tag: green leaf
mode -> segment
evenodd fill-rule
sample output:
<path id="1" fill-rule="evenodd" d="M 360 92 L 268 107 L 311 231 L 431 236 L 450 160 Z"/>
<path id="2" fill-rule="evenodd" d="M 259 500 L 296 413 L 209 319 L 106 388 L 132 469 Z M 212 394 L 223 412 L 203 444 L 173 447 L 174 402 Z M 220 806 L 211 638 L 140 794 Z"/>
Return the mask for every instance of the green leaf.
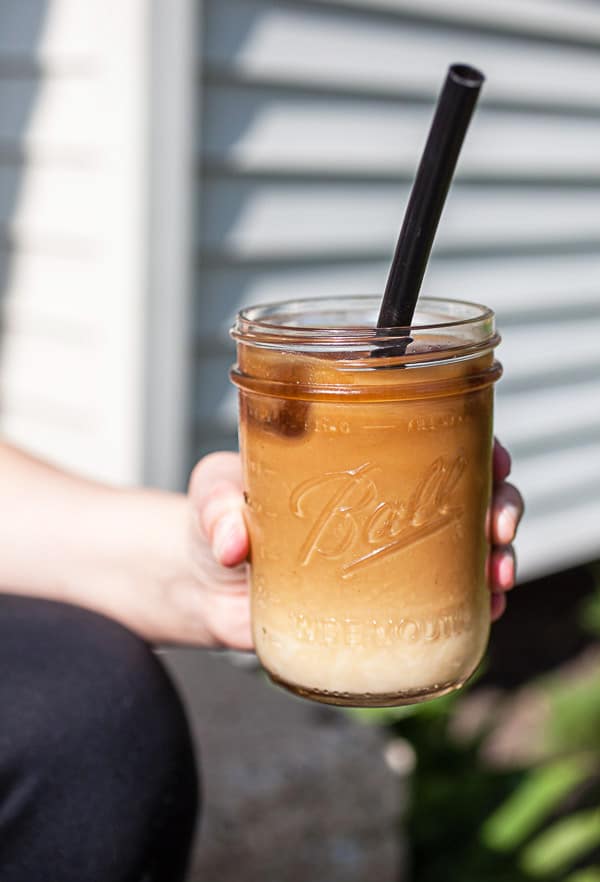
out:
<path id="1" fill-rule="evenodd" d="M 600 866 L 591 866 L 577 871 L 566 878 L 563 882 L 600 882 Z"/>
<path id="2" fill-rule="evenodd" d="M 598 749 L 598 734 L 600 730 L 600 672 L 596 669 L 583 675 L 575 682 L 566 683 L 558 681 L 549 685 L 547 691 L 550 707 L 550 716 L 547 734 L 550 748 L 557 750 Z"/>
<path id="3" fill-rule="evenodd" d="M 483 841 L 488 847 L 498 851 L 510 851 L 522 843 L 530 834 L 534 832 L 572 789 L 587 776 L 590 768 L 589 758 L 579 757 L 569 757 L 531 771 L 520 785 L 510 796 L 488 819 L 483 825 L 481 833 Z"/>
<path id="4" fill-rule="evenodd" d="M 590 809 L 578 812 L 558 821 L 542 833 L 523 850 L 520 861 L 523 870 L 536 878 L 548 877 L 566 870 L 572 864 L 600 844 L 600 809 Z"/>

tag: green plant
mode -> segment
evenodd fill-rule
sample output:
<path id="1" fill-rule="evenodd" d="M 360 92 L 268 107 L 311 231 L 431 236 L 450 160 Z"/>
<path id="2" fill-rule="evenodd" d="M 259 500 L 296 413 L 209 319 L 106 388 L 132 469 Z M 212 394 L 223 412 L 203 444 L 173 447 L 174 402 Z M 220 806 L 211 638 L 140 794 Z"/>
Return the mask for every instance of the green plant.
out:
<path id="1" fill-rule="evenodd" d="M 393 734 L 407 739 L 414 748 L 417 759 L 408 814 L 405 820 L 411 845 L 414 882 L 436 882 L 446 878 L 469 882 L 600 882 L 600 664 L 593 662 L 565 675 L 561 670 L 532 681 L 527 688 L 543 698 L 546 718 L 538 735 L 546 758 L 526 767 L 496 768 L 484 760 L 482 748 L 496 723 L 491 719 L 470 738 L 456 738 L 452 722 L 473 687 L 421 706 L 354 712 L 363 720 L 385 726 Z M 581 609 L 581 627 L 600 637 L 600 567 L 596 567 L 596 589 Z"/>

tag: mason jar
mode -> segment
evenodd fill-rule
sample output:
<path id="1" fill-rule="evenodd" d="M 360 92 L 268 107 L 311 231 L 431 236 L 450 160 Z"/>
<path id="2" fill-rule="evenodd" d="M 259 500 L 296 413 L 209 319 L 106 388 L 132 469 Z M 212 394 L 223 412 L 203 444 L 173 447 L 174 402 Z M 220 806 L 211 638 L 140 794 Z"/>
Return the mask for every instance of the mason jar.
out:
<path id="1" fill-rule="evenodd" d="M 327 703 L 357 706 L 402 705 L 440 696 L 460 687 L 478 666 L 488 641 L 491 601 L 486 581 L 488 545 L 485 526 L 492 484 L 493 386 L 502 371 L 493 354 L 498 341 L 492 310 L 478 304 L 448 299 L 421 298 L 411 328 L 375 329 L 380 298 L 369 296 L 291 301 L 247 308 L 238 314 L 232 333 L 237 345 L 237 362 L 230 375 L 239 390 L 239 435 L 250 545 L 251 603 L 255 649 L 272 680 L 304 697 Z"/>

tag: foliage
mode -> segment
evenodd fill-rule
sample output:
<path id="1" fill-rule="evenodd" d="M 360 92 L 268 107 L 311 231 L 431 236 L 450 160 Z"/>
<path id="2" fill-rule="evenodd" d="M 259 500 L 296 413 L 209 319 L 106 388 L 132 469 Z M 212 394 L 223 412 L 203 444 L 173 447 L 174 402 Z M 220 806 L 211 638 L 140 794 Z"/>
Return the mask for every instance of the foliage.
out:
<path id="1" fill-rule="evenodd" d="M 451 721 L 469 695 L 468 690 L 414 707 L 355 712 L 361 719 L 385 726 L 394 734 L 410 741 L 418 757 L 406 823 L 412 854 L 414 882 L 437 882 L 441 879 L 456 879 L 462 882 L 600 882 L 600 677 L 597 667 L 568 677 L 555 673 L 536 680 L 530 685 L 544 696 L 547 713 L 544 741 L 546 760 L 530 767 L 496 768 L 483 760 L 481 747 L 490 731 L 483 728 L 468 740 L 456 738 Z M 600 568 L 595 593 L 587 600 L 582 611 L 582 626 L 600 637 Z"/>
<path id="2" fill-rule="evenodd" d="M 533 770 L 525 776 L 521 784 L 486 821 L 482 828 L 482 838 L 484 843 L 494 850 L 508 852 L 521 845 L 556 809 L 573 788 L 584 781 L 590 772 L 592 767 L 589 757 L 573 756 L 554 761 Z"/>
<path id="3" fill-rule="evenodd" d="M 545 830 L 531 843 L 523 851 L 520 862 L 523 868 L 534 878 L 543 878 L 554 877 L 571 866 L 572 862 L 578 859 L 600 844 L 600 809 L 595 808 L 576 812 L 554 823 L 549 829 Z"/>

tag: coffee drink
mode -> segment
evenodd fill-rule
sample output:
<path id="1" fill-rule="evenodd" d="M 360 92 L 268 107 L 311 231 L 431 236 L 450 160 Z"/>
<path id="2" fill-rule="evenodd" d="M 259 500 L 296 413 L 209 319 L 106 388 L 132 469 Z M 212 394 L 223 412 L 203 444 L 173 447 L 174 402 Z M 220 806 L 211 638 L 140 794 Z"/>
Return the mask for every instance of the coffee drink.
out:
<path id="1" fill-rule="evenodd" d="M 253 631 L 257 652 L 271 678 L 299 694 L 328 703 L 369 706 L 405 704 L 437 696 L 461 686 L 477 667 L 488 641 L 490 600 L 486 582 L 485 518 L 491 491 L 493 381 L 501 374 L 492 352 L 496 342 L 491 311 L 473 304 L 425 299 L 407 340 L 373 331 L 370 316 L 377 308 L 370 298 L 353 298 L 348 302 L 281 304 L 242 312 L 234 330 L 238 346 L 238 363 L 231 375 L 240 389 L 240 439 L 250 538 Z"/>

